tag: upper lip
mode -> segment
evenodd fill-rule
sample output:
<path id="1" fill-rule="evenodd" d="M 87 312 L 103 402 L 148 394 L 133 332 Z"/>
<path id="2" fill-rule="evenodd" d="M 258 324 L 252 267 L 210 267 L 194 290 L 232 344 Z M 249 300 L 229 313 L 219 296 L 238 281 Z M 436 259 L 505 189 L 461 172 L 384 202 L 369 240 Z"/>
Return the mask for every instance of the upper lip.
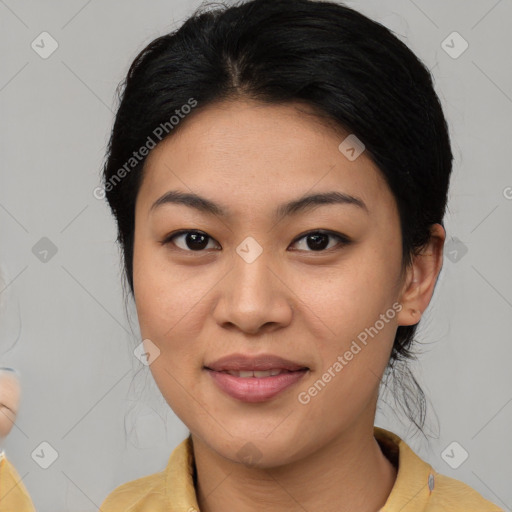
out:
<path id="1" fill-rule="evenodd" d="M 254 356 L 250 356 L 242 354 L 231 354 L 206 365 L 205 368 L 217 371 L 262 371 L 274 369 L 282 369 L 292 371 L 307 369 L 307 366 L 273 355 L 265 354 Z"/>

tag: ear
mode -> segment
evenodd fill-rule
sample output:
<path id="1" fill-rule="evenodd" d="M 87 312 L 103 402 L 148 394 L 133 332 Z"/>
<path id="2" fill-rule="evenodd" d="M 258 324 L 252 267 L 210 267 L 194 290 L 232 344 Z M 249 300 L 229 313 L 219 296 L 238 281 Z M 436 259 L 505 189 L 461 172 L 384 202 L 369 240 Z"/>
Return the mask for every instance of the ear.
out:
<path id="1" fill-rule="evenodd" d="M 428 306 L 430 302 L 439 273 L 442 267 L 443 257 L 443 249 L 446 236 L 445 229 L 438 223 L 432 225 L 430 231 L 431 233 L 429 242 L 418 252 L 413 256 L 411 265 L 407 269 L 399 300 L 402 306 L 402 309 L 397 316 L 397 324 L 402 326 L 413 325 L 417 324 L 420 320 L 423 313 Z"/>

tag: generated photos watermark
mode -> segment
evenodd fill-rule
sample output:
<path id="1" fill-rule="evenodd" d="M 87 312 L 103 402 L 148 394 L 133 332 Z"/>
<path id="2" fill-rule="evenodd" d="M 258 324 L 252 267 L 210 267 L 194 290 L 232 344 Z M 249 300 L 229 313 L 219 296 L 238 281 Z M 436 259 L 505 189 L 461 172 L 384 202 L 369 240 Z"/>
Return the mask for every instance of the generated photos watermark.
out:
<path id="1" fill-rule="evenodd" d="M 374 338 L 385 326 L 391 320 L 404 308 L 400 303 L 396 302 L 385 313 L 381 314 L 378 320 L 370 327 L 366 328 L 357 335 L 357 340 L 353 340 L 348 350 L 345 351 L 343 355 L 338 355 L 335 362 L 327 369 L 317 381 L 305 391 L 301 391 L 297 396 L 299 403 L 306 405 L 325 388 L 328 383 L 335 377 L 353 360 L 355 355 L 359 354 L 368 342 L 368 337 Z"/>
<path id="2" fill-rule="evenodd" d="M 163 140 L 199 103 L 193 98 L 189 98 L 186 104 L 175 110 L 176 115 L 172 115 L 168 121 L 160 123 L 147 138 L 144 144 L 138 150 L 133 151 L 132 155 L 108 180 L 104 187 L 97 187 L 93 190 L 93 194 L 96 199 L 102 200 L 106 197 L 106 193 L 112 190 L 148 155 L 150 151 L 156 147 L 157 143 Z"/>

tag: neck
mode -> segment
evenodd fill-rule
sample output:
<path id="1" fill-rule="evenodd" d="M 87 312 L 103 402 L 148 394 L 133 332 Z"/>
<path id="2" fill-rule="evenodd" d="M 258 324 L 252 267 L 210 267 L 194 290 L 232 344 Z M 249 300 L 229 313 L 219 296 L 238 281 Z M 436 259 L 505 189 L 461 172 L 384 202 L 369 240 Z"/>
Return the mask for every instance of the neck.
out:
<path id="1" fill-rule="evenodd" d="M 377 512 L 385 503 L 396 480 L 396 470 L 382 452 L 373 434 L 373 425 L 363 430 L 358 425 L 307 457 L 292 463 L 270 468 L 247 467 L 219 455 L 192 434 L 197 475 L 197 492 L 199 508 L 203 512 L 224 512 L 229 509 L 241 512 L 279 511 L 300 512 L 307 510 L 321 510 L 325 512 L 347 512 L 355 510 L 362 512 Z"/>

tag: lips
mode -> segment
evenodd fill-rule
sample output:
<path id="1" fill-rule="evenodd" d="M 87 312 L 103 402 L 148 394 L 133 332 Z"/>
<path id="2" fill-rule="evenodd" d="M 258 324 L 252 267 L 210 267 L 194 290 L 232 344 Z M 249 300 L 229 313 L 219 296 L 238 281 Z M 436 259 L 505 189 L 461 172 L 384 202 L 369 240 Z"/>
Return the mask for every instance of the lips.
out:
<path id="1" fill-rule="evenodd" d="M 237 400 L 245 402 L 261 402 L 269 400 L 300 381 L 308 373 L 309 368 L 304 365 L 273 355 L 246 356 L 242 354 L 234 354 L 220 359 L 212 363 L 205 365 L 204 369 L 209 373 L 217 387 L 224 393 Z"/>
<path id="2" fill-rule="evenodd" d="M 305 365 L 282 358 L 278 356 L 268 355 L 249 356 L 241 354 L 233 354 L 219 359 L 214 362 L 206 364 L 205 368 L 215 371 L 222 372 L 227 372 L 231 371 L 236 372 L 254 372 L 274 370 L 293 371 L 308 369 Z"/>
<path id="3" fill-rule="evenodd" d="M 262 378 L 274 376 L 279 375 L 285 373 L 290 373 L 290 371 L 284 369 L 275 368 L 268 370 L 244 370 L 240 371 L 232 370 L 226 370 L 221 373 L 226 373 L 233 376 L 243 378 Z"/>

